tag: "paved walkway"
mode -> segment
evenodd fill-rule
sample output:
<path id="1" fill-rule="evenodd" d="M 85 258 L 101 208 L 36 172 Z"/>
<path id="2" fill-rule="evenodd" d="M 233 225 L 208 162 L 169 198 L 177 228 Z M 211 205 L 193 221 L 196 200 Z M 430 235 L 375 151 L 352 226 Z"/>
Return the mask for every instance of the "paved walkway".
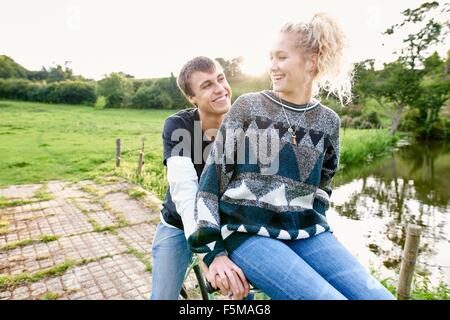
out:
<path id="1" fill-rule="evenodd" d="M 115 177 L 102 179 L 101 184 L 90 181 L 82 181 L 78 183 L 55 181 L 43 184 L 12 186 L 0 190 L 0 300 L 17 299 L 148 299 L 151 288 L 151 245 L 154 233 L 159 220 L 159 211 L 160 201 L 154 196 Z"/>

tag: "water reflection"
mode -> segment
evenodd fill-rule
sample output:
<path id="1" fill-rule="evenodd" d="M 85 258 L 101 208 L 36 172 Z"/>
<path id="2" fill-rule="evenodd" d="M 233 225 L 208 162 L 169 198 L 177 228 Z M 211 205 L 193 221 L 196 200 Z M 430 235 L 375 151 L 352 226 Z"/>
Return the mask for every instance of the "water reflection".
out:
<path id="1" fill-rule="evenodd" d="M 425 143 L 421 142 L 402 147 L 396 150 L 390 155 L 371 163 L 344 169 L 335 178 L 335 186 L 332 198 L 333 207 L 328 214 L 330 221 L 339 239 L 366 264 L 371 264 L 387 275 L 398 275 L 405 238 L 407 224 L 414 223 L 423 227 L 419 251 L 419 264 L 416 270 L 423 274 L 429 274 L 435 284 L 440 278 L 450 285 L 450 236 L 448 218 L 450 214 L 450 158 L 449 145 L 442 143 Z"/>

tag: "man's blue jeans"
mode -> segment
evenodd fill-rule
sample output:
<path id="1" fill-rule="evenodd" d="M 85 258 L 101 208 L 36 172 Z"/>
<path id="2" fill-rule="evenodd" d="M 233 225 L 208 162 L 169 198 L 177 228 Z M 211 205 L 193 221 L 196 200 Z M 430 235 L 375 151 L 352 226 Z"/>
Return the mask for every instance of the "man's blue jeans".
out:
<path id="1" fill-rule="evenodd" d="M 330 232 L 325 232 L 319 235 L 307 239 L 284 241 L 255 235 L 246 241 L 233 251 L 230 257 L 243 271 L 249 281 L 273 299 L 292 300 L 321 300 L 336 299 L 343 300 L 347 299 L 356 300 L 391 300 L 396 298 L 374 278 L 367 271 L 338 241 Z"/>
<path id="2" fill-rule="evenodd" d="M 180 292 L 183 282 L 186 270 L 192 258 L 192 254 L 190 250 L 186 239 L 183 230 L 169 227 L 160 222 L 157 227 L 153 241 L 152 250 L 152 289 L 151 300 L 178 300 Z"/>

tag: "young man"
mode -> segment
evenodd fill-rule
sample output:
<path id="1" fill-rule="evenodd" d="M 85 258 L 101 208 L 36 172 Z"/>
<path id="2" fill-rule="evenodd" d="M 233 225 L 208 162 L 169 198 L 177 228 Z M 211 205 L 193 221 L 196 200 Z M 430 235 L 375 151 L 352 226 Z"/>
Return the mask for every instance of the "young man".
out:
<path id="1" fill-rule="evenodd" d="M 186 63 L 181 70 L 177 80 L 178 87 L 195 108 L 185 109 L 180 111 L 166 119 L 163 130 L 164 164 L 167 168 L 167 178 L 169 186 L 161 213 L 161 221 L 157 228 L 153 242 L 152 249 L 153 268 L 152 273 L 152 300 L 177 300 L 180 292 L 187 267 L 191 260 L 192 255 L 186 239 L 194 232 L 195 225 L 194 216 L 195 200 L 198 187 L 198 182 L 207 158 L 210 144 L 214 139 L 217 131 L 231 106 L 231 89 L 219 64 L 215 61 L 205 57 L 196 57 Z M 242 272 L 240 276 L 244 281 L 232 276 L 228 283 L 226 275 L 218 269 L 217 274 L 212 279 L 208 271 L 207 277 L 214 287 L 219 287 L 224 295 L 230 291 L 238 297 L 248 293 L 248 286 Z M 235 265 L 226 256 L 227 263 Z M 219 281 L 219 277 L 224 278 L 225 282 Z"/>

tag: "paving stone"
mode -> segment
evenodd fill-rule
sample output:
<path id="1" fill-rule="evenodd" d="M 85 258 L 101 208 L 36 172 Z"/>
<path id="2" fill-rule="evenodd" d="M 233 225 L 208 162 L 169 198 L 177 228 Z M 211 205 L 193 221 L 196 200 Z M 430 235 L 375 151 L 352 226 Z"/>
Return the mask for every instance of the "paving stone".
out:
<path id="1" fill-rule="evenodd" d="M 57 211 L 53 209 L 44 213 L 38 211 L 35 219 L 27 220 L 21 220 L 14 217 L 8 218 L 10 224 L 8 227 L 8 234 L 15 234 L 19 240 L 30 239 L 37 239 L 44 235 L 69 235 L 77 233 L 88 232 L 93 230 L 92 226 L 88 221 L 85 215 L 70 206 L 66 206 L 64 211 Z"/>
<path id="2" fill-rule="evenodd" d="M 34 244 L 8 251 L 0 252 L 0 273 L 12 273 L 18 270 L 22 272 L 34 272 L 40 269 L 48 268 L 58 264 L 54 261 L 62 262 L 69 260 L 94 259 L 109 255 L 114 255 L 124 252 L 128 249 L 118 238 L 111 234 L 105 233 L 87 233 L 80 235 L 76 235 L 69 237 L 64 237 L 52 242 Z M 102 267 L 98 267 L 100 271 Z"/>
<path id="3" fill-rule="evenodd" d="M 48 183 L 48 189 L 51 194 L 61 199 L 74 198 L 82 198 L 80 197 L 89 198 L 93 196 L 90 194 L 81 190 L 72 184 L 65 182 L 59 182 L 55 183 Z"/>
<path id="4" fill-rule="evenodd" d="M 0 292 L 0 300 L 9 300 L 12 294 L 8 291 L 2 291 L 4 292 Z"/>
<path id="5" fill-rule="evenodd" d="M 6 250 L 0 250 L 0 274 L 5 275 L 17 276 L 25 272 L 32 274 L 62 264 L 67 261 L 86 262 L 81 265 L 70 267 L 61 275 L 47 277 L 34 283 L 22 283 L 17 288 L 0 289 L 0 300 L 19 299 L 41 299 L 51 294 L 56 294 L 59 300 L 76 299 L 149 299 L 151 287 L 151 276 L 144 263 L 132 254 L 126 253 L 130 247 L 145 254 L 145 258 L 150 261 L 151 244 L 156 227 L 152 222 L 159 213 L 143 204 L 142 200 L 133 199 L 121 191 L 137 188 L 118 178 L 119 182 L 100 185 L 90 181 L 82 181 L 76 184 L 63 181 L 52 181 L 47 183 L 47 190 L 54 199 L 18 206 L 0 209 L 0 217 L 9 224 L 0 231 L 0 247 L 20 241 L 33 240 L 31 244 Z M 34 200 L 35 193 L 43 184 L 12 186 L 0 189 L 0 195 L 10 199 Z M 133 225 L 117 229 L 117 235 L 110 232 L 95 232 L 90 220 L 101 227 L 112 226 L 118 223 L 117 214 Z M 82 191 L 83 187 L 91 187 L 101 194 L 100 203 L 96 203 L 97 197 L 88 192 Z M 46 243 L 42 241 L 43 236 L 56 235 L 57 239 Z"/>
<path id="6" fill-rule="evenodd" d="M 131 226 L 117 229 L 118 235 L 124 239 L 131 247 L 145 254 L 146 258 L 150 260 L 150 252 L 154 234 L 156 230 L 156 226 L 152 224 L 138 224 L 140 225 Z"/>
<path id="7" fill-rule="evenodd" d="M 28 288 L 26 287 L 20 287 L 16 289 L 15 289 L 12 294 L 13 295 L 13 299 L 17 300 L 21 300 L 30 299 L 30 292 Z"/>
<path id="8" fill-rule="evenodd" d="M 126 221 L 132 224 L 136 224 L 144 222 L 149 221 L 153 218 L 158 215 L 158 214 L 148 208 L 144 207 L 140 202 L 134 199 L 130 199 L 128 195 L 121 192 L 116 193 L 108 194 L 101 199 L 101 201 L 106 202 L 113 211 L 120 213 L 124 217 Z"/>
<path id="9" fill-rule="evenodd" d="M 19 198 L 24 199 L 30 199 L 34 197 L 35 193 L 38 189 L 42 187 L 42 184 L 31 184 L 29 185 L 23 185 L 15 186 L 15 185 L 5 188 L 0 188 L 0 196 L 9 199 L 15 199 Z"/>

